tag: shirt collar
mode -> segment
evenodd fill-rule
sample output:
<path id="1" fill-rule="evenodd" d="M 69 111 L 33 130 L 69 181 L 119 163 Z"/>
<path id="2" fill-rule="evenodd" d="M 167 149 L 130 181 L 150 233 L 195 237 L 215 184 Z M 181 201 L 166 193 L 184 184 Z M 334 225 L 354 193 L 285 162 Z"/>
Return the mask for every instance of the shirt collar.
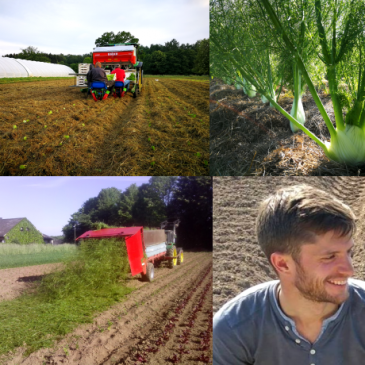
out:
<path id="1" fill-rule="evenodd" d="M 293 331 L 297 333 L 295 324 L 294 320 L 287 316 L 281 309 L 278 302 L 277 296 L 278 288 L 279 290 L 280 281 L 278 281 L 272 285 L 271 296 L 271 300 L 273 304 L 274 310 L 279 316 L 279 317 L 286 325 L 290 324 L 293 330 Z M 322 325 L 322 329 L 320 334 L 318 338 L 321 336 L 330 323 L 334 322 L 339 319 L 341 314 L 345 313 L 345 307 L 347 308 L 352 296 L 352 288 L 350 284 L 349 289 L 349 298 L 345 302 L 341 304 L 338 310 L 330 317 L 324 320 Z"/>

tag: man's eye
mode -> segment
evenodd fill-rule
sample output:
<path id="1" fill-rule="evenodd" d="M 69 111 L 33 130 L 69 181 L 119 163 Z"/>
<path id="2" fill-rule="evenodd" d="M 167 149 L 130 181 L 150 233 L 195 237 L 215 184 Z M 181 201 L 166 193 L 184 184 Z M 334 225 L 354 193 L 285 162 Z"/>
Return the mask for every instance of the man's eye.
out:
<path id="1" fill-rule="evenodd" d="M 335 256 L 336 255 L 332 255 L 324 258 L 326 260 L 330 260 L 334 258 Z"/>

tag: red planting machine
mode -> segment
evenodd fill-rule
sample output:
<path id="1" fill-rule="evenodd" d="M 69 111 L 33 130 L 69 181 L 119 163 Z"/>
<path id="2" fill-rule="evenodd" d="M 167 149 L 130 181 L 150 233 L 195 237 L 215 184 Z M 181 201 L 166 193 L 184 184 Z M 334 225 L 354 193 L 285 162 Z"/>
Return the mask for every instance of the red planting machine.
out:
<path id="1" fill-rule="evenodd" d="M 122 238 L 125 240 L 132 277 L 141 273 L 143 280 L 151 282 L 154 277 L 154 264 L 160 261 L 167 260 L 170 268 L 183 264 L 183 252 L 182 248 L 176 248 L 175 243 L 176 234 L 175 230 L 180 221 L 176 220 L 174 221 L 166 221 L 161 224 L 161 229 L 155 230 L 145 230 L 141 227 L 112 228 L 102 229 L 94 231 L 88 231 L 77 238 L 77 240 L 94 239 L 117 237 Z"/>
<path id="2" fill-rule="evenodd" d="M 116 65 L 120 65 L 125 71 L 126 79 L 130 80 L 129 90 L 133 93 L 134 98 L 142 91 L 143 83 L 143 73 L 142 69 L 143 63 L 137 60 L 137 56 L 138 44 L 132 43 L 126 43 L 124 44 L 117 44 L 94 48 L 93 51 L 92 64 L 87 63 L 79 64 L 78 73 L 72 74 L 76 76 L 76 85 L 73 87 L 78 87 L 85 88 L 81 91 L 86 91 L 86 97 L 89 95 L 90 85 L 87 84 L 86 75 L 91 68 L 95 66 L 96 62 L 100 62 L 107 75 L 109 81 L 113 81 L 113 75 L 110 74 Z M 94 100 L 104 99 L 107 92 L 105 87 L 96 87 L 90 92 L 94 93 Z M 113 96 L 123 97 L 124 83 L 117 81 L 115 85 L 115 91 Z"/>

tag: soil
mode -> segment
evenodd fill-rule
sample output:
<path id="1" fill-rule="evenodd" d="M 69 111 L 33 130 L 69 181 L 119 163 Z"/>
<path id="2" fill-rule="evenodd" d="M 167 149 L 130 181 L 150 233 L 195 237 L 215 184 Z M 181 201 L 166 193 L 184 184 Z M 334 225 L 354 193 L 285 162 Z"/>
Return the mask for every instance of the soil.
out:
<path id="1" fill-rule="evenodd" d="M 255 230 L 255 223 L 258 207 L 262 200 L 280 188 L 300 183 L 305 183 L 330 192 L 352 208 L 357 218 L 357 232 L 355 236 L 355 247 L 353 261 L 355 272 L 354 278 L 365 280 L 365 252 L 363 244 L 365 237 L 365 179 L 361 177 L 275 177 L 268 178 L 260 177 L 215 177 L 213 181 L 214 194 L 213 227 L 214 231 L 213 252 L 214 269 L 213 280 L 213 312 L 216 313 L 223 304 L 246 289 L 257 284 L 276 279 L 278 279 L 258 245 Z"/>
<path id="2" fill-rule="evenodd" d="M 300 131 L 293 134 L 290 128 L 289 120 L 267 103 L 262 103 L 260 95 L 250 99 L 242 90 L 236 90 L 233 86 L 225 85 L 221 79 L 212 79 L 210 86 L 211 156 L 210 163 L 212 176 L 269 176 L 299 176 L 354 176 L 365 175 L 365 167 L 356 168 L 330 161 L 324 154 L 321 148 L 304 133 Z M 311 95 L 307 91 L 302 99 L 306 117 L 306 127 L 323 141 L 330 141 L 330 135 L 321 115 Z M 332 122 L 336 127 L 331 97 L 319 91 L 319 96 Z M 289 113 L 294 99 L 287 94 L 282 93 L 279 99 L 279 105 Z"/>
<path id="3" fill-rule="evenodd" d="M 14 268 L 4 269 L 0 270 L 0 280 L 1 284 L 0 289 L 0 301 L 5 300 L 10 300 L 15 298 L 23 293 L 32 289 L 35 287 L 37 282 L 41 281 L 42 277 L 47 274 L 61 267 L 61 264 L 47 264 L 43 265 L 39 265 L 18 268 Z"/>
<path id="4" fill-rule="evenodd" d="M 108 310 L 96 316 L 93 324 L 83 325 L 58 343 L 51 349 L 42 349 L 27 357 L 23 356 L 25 349 L 20 348 L 6 358 L 2 357 L 2 363 L 11 365 L 20 364 L 28 365 L 41 364 L 77 364 L 82 365 L 105 364 L 169 364 L 177 362 L 183 364 L 201 364 L 212 363 L 212 254 L 208 252 L 184 252 L 184 262 L 180 265 L 171 270 L 164 264 L 155 269 L 155 277 L 152 283 L 143 282 L 138 276 L 129 278 L 128 285 L 137 289 L 126 297 L 124 301 L 113 306 Z"/>
<path id="5" fill-rule="evenodd" d="M 1 86 L 0 95 L 0 175 L 87 175 L 122 175 L 197 176 L 209 174 L 209 82 L 202 82 L 187 80 L 145 78 L 143 90 L 135 99 L 129 91 L 122 99 L 109 96 L 107 100 L 95 102 L 90 95 L 86 100 L 86 93 L 81 93 L 79 88 L 71 88 L 74 80 L 63 80 L 6 84 Z"/>

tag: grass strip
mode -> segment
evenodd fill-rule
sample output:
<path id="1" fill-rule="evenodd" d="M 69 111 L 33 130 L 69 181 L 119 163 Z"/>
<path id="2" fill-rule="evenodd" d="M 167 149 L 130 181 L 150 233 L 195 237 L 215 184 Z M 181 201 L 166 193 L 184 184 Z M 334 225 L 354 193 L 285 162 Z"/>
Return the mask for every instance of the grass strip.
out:
<path id="1" fill-rule="evenodd" d="M 38 253 L 28 254 L 22 254 L 7 256 L 0 256 L 0 269 L 13 268 L 21 267 L 38 265 L 54 263 L 58 263 L 70 258 L 74 254 L 67 252 L 55 252 L 51 253 L 43 252 Z"/>
<path id="2" fill-rule="evenodd" d="M 4 355 L 20 346 L 25 346 L 25 356 L 41 348 L 53 346 L 54 342 L 73 330 L 80 324 L 92 322 L 94 315 L 109 308 L 112 304 L 121 300 L 134 289 L 125 287 L 122 282 L 126 277 L 129 267 L 126 249 L 124 241 L 113 239 L 94 240 L 87 241 L 80 246 L 76 258 L 64 262 L 65 269 L 51 274 L 44 277 L 39 287 L 33 294 L 26 294 L 14 300 L 0 302 L 0 355 Z"/>
<path id="3" fill-rule="evenodd" d="M 72 77 L 21 77 L 19 78 L 0 78 L 0 84 L 5 84 L 21 82 L 27 82 L 46 81 L 50 81 L 66 79 L 72 79 Z"/>
<path id="4" fill-rule="evenodd" d="M 73 244 L 54 245 L 40 244 L 30 244 L 26 245 L 7 243 L 9 244 L 0 244 L 0 269 L 20 267 L 37 265 L 62 262 L 64 260 L 72 258 L 77 252 L 77 246 Z"/>

